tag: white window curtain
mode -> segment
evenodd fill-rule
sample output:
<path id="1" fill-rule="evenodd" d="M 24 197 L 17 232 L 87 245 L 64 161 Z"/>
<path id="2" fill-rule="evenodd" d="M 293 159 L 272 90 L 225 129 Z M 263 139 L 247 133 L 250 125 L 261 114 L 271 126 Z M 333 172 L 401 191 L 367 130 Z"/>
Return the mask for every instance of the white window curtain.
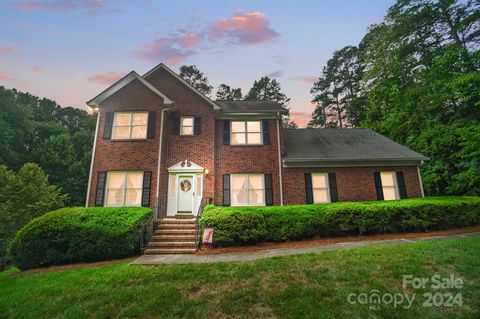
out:
<path id="1" fill-rule="evenodd" d="M 143 179 L 143 172 L 112 171 L 107 173 L 106 201 L 105 206 L 140 206 L 141 204 L 142 187 Z"/>
<path id="2" fill-rule="evenodd" d="M 231 124 L 231 145 L 254 144 L 262 144 L 261 121 L 232 121 Z"/>
<path id="3" fill-rule="evenodd" d="M 265 206 L 264 174 L 262 174 L 231 174 L 231 206 Z"/>
<path id="4" fill-rule="evenodd" d="M 384 198 L 384 200 L 394 200 L 399 199 L 398 189 L 395 172 L 381 172 L 380 175 L 381 175 L 381 179 Z"/>
<path id="5" fill-rule="evenodd" d="M 330 198 L 328 180 L 328 174 L 326 173 L 312 173 L 312 183 L 313 195 L 314 203 L 323 203 L 330 202 Z"/>

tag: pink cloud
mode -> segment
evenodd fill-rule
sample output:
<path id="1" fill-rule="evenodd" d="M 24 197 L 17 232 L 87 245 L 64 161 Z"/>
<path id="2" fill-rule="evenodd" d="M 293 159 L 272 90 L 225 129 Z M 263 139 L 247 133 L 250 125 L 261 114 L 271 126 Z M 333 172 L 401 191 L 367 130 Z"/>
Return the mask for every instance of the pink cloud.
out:
<path id="1" fill-rule="evenodd" d="M 102 73 L 96 74 L 88 78 L 88 80 L 104 85 L 109 85 L 120 79 L 123 75 L 124 74 L 113 72 L 105 72 L 107 73 Z"/>
<path id="2" fill-rule="evenodd" d="M 259 11 L 251 12 L 238 11 L 231 17 L 216 22 L 209 28 L 209 32 L 210 37 L 213 41 L 217 40 L 224 41 L 229 44 L 245 44 L 249 45 L 260 44 L 270 42 L 279 36 L 278 33 L 269 27 L 269 21 L 265 19 L 265 15 Z"/>
<path id="3" fill-rule="evenodd" d="M 310 112 L 290 111 L 290 119 L 294 121 L 299 127 L 306 127 L 308 123 L 312 118 L 312 113 Z"/>
<path id="4" fill-rule="evenodd" d="M 11 79 L 8 75 L 0 71 L 0 80 L 2 80 L 6 81 Z"/>
<path id="5" fill-rule="evenodd" d="M 317 81 L 318 81 L 318 77 L 312 76 L 298 76 L 293 78 L 297 83 L 304 84 L 312 84 Z"/>
<path id="6" fill-rule="evenodd" d="M 195 51 L 191 50 L 190 48 L 201 43 L 201 39 L 195 35 L 181 35 L 179 36 L 175 36 L 161 37 L 147 44 L 141 44 L 139 48 L 134 54 L 143 59 L 151 61 L 164 61 L 169 64 L 177 64 L 179 63 L 189 56 L 195 54 Z"/>
<path id="7" fill-rule="evenodd" d="M 199 45 L 200 45 L 203 40 L 201 36 L 197 34 L 187 33 L 183 34 L 181 34 L 180 37 L 179 45 L 184 48 L 188 48 L 195 47 Z"/>
<path id="8" fill-rule="evenodd" d="M 107 0 L 54 0 L 50 1 L 46 0 L 39 0 L 35 1 L 22 1 L 10 3 L 10 7 L 18 9 L 25 11 L 65 11 L 82 10 L 86 10 L 88 14 L 93 14 L 97 11 L 103 8 L 107 5 Z"/>
<path id="9" fill-rule="evenodd" d="M 15 52 L 18 50 L 18 46 L 15 44 L 8 45 L 4 45 L 0 44 L 0 54 L 7 54 Z"/>

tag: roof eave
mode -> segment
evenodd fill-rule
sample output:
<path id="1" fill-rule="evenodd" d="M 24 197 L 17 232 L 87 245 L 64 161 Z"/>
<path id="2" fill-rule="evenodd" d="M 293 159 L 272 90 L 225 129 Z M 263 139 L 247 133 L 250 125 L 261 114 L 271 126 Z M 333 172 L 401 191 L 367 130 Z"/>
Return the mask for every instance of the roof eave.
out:
<path id="1" fill-rule="evenodd" d="M 341 158 L 323 159 L 301 158 L 284 158 L 283 163 L 284 167 L 355 167 L 361 167 L 384 166 L 417 166 L 429 159 L 426 157 L 402 157 L 400 158 Z"/>

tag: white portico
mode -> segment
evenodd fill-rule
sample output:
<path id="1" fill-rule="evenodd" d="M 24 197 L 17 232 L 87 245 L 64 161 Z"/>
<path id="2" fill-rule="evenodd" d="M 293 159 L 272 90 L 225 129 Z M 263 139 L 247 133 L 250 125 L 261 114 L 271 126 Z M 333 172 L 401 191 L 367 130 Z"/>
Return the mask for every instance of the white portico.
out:
<path id="1" fill-rule="evenodd" d="M 168 184 L 168 192 L 167 215 L 172 217 L 179 214 L 190 214 L 197 215 L 198 210 L 202 200 L 203 188 L 203 177 L 205 172 L 204 168 L 197 164 L 188 160 L 184 160 L 168 168 L 169 175 Z"/>

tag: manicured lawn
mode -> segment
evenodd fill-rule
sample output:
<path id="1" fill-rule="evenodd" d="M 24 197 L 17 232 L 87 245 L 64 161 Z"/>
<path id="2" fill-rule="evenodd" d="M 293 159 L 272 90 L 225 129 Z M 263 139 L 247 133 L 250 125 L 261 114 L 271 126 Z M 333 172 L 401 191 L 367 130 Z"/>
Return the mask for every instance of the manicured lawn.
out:
<path id="1" fill-rule="evenodd" d="M 480 314 L 480 236 L 457 239 L 407 244 L 383 245 L 348 250 L 261 260 L 256 262 L 188 265 L 144 266 L 130 266 L 125 263 L 43 273 L 12 276 L 12 270 L 0 274 L 0 318 L 113 318 L 174 318 L 181 317 L 220 318 L 231 317 L 250 318 L 271 317 L 306 318 L 478 318 Z M 369 293 L 373 289 L 379 289 L 381 296 L 385 293 L 416 293 L 416 299 L 410 309 L 383 304 L 376 309 L 369 309 L 370 305 L 350 304 L 347 298 L 350 293 Z M 402 274 L 428 278 L 436 274 L 447 277 L 453 274 L 462 278 L 464 282 L 463 289 L 434 290 L 428 285 L 427 289 L 402 289 Z M 463 305 L 450 307 L 422 307 L 425 291 L 463 293 Z"/>

